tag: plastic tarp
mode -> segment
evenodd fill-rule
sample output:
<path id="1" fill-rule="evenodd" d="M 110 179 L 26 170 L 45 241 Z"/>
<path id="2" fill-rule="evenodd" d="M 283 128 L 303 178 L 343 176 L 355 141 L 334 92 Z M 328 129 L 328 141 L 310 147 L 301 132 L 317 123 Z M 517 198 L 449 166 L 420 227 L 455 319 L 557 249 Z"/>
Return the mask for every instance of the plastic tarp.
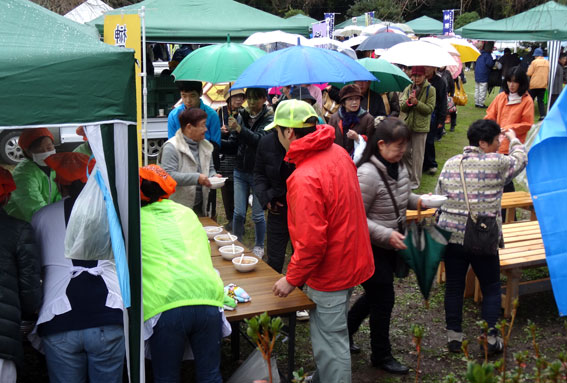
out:
<path id="1" fill-rule="evenodd" d="M 463 28 L 473 28 L 478 26 L 483 25 L 489 22 L 493 22 L 495 20 L 494 19 L 487 17 L 480 19 L 467 24 L 455 30 L 455 34 L 461 35 L 463 30 Z"/>
<path id="2" fill-rule="evenodd" d="M 567 171 L 567 150 L 567 114 L 563 111 L 567 110 L 567 91 L 564 90 L 547 115 L 528 155 L 527 175 L 534 206 L 539 222 L 546 254 L 546 258 L 555 299 L 561 316 L 567 315 L 567 248 L 565 240 L 567 236 Z"/>
<path id="3" fill-rule="evenodd" d="M 280 30 L 287 32 L 308 35 L 308 29 L 303 25 L 295 23 L 271 14 L 231 0 L 146 0 L 139 3 L 109 11 L 106 15 L 137 14 L 141 8 L 145 6 L 145 15 L 146 37 L 147 41 L 174 43 L 214 43 L 225 42 L 228 34 L 233 42 L 242 42 L 253 33 Z M 104 24 L 104 15 L 88 23 L 95 25 L 102 35 Z"/>
<path id="4" fill-rule="evenodd" d="M 430 17 L 426 16 L 422 16 L 420 17 L 405 23 L 410 27 L 411 27 L 416 35 L 439 35 L 443 33 L 443 23 Z"/>
<path id="5" fill-rule="evenodd" d="M 92 20 L 102 15 L 106 12 L 113 9 L 113 8 L 108 5 L 100 0 L 87 0 L 63 16 L 79 23 L 83 24 Z"/>
<path id="6" fill-rule="evenodd" d="M 2 108 L 0 127 L 30 125 L 63 124 L 73 122 L 84 123 L 114 120 L 135 121 L 135 93 L 132 87 L 134 75 L 134 51 L 108 45 L 99 41 L 97 31 L 92 27 L 76 23 L 27 0 L 0 1 L 0 90 L 0 104 Z"/>
<path id="7" fill-rule="evenodd" d="M 463 27 L 462 36 L 468 38 L 475 39 L 498 40 L 531 41 L 542 41 L 567 40 L 567 6 L 561 5 L 555 2 L 551 1 L 528 10 L 508 18 L 478 25 L 471 26 L 470 24 Z"/>

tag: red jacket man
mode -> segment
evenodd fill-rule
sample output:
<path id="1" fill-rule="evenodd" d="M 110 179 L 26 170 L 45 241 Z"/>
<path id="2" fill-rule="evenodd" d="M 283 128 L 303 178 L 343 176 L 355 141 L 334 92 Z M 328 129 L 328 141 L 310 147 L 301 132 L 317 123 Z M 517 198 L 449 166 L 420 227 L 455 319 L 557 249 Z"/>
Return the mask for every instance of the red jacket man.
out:
<path id="1" fill-rule="evenodd" d="M 350 295 L 353 287 L 372 277 L 374 267 L 367 223 L 355 166 L 348 154 L 339 146 L 333 143 L 335 137 L 334 128 L 328 125 L 314 126 L 313 117 L 317 115 L 307 103 L 290 99 L 279 104 L 275 114 L 274 123 L 266 128 L 276 127 L 279 140 L 287 151 L 286 161 L 296 164 L 296 171 L 287 179 L 288 224 L 294 252 L 285 276 L 274 285 L 273 290 L 276 296 L 285 297 L 297 286 L 307 284 L 307 295 L 318 305 L 310 314 L 312 344 L 320 382 L 350 382 L 351 377 L 349 344 L 346 317 Z"/>

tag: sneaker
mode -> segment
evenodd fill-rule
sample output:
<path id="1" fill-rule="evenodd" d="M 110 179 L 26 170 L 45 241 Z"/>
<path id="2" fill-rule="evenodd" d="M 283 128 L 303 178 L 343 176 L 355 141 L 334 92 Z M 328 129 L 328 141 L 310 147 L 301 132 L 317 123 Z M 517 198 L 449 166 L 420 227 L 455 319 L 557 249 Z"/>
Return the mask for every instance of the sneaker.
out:
<path id="1" fill-rule="evenodd" d="M 488 354 L 488 355 L 492 355 L 502 353 L 503 351 L 503 341 L 501 337 L 493 335 L 489 335 L 487 340 L 488 344 L 487 350 Z M 481 344 L 481 349 L 484 353 L 484 349 Z"/>
<path id="2" fill-rule="evenodd" d="M 254 246 L 254 247 L 252 251 L 255 256 L 260 259 L 262 259 L 264 255 L 264 248 L 259 246 Z"/>
<path id="3" fill-rule="evenodd" d="M 430 168 L 426 170 L 426 173 L 430 175 L 435 175 L 438 169 L 437 167 L 432 167 L 434 168 Z"/>
<path id="4" fill-rule="evenodd" d="M 300 321 L 305 321 L 310 319 L 309 311 L 307 310 L 299 310 L 301 311 L 296 311 L 296 319 Z"/>

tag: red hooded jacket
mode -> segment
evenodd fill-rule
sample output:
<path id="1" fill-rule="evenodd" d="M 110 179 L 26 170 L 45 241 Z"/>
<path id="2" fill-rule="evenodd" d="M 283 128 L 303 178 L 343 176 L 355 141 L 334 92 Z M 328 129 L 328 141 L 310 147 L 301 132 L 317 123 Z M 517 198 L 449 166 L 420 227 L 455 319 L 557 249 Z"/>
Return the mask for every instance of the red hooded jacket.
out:
<path id="1" fill-rule="evenodd" d="M 315 132 L 293 142 L 286 156 L 286 160 L 296 164 L 296 169 L 287 180 L 288 224 L 294 253 L 287 269 L 286 280 L 294 286 L 300 286 L 305 283 L 314 289 L 327 292 L 348 289 L 368 280 L 374 274 L 374 265 L 367 222 L 355 165 L 344 149 L 333 143 L 335 136 L 335 129 L 328 125 L 320 125 Z"/>

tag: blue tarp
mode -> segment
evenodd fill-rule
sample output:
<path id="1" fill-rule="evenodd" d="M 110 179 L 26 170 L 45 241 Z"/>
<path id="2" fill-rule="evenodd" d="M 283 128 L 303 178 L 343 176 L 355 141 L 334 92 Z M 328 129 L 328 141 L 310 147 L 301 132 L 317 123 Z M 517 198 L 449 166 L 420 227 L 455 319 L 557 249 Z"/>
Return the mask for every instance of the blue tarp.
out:
<path id="1" fill-rule="evenodd" d="M 540 226 L 546 254 L 547 261 L 555 299 L 561 316 L 567 316 L 567 154 L 567 102 L 567 91 L 564 90 L 547 115 L 528 155 L 528 161 L 527 172 L 529 185 Z"/>

